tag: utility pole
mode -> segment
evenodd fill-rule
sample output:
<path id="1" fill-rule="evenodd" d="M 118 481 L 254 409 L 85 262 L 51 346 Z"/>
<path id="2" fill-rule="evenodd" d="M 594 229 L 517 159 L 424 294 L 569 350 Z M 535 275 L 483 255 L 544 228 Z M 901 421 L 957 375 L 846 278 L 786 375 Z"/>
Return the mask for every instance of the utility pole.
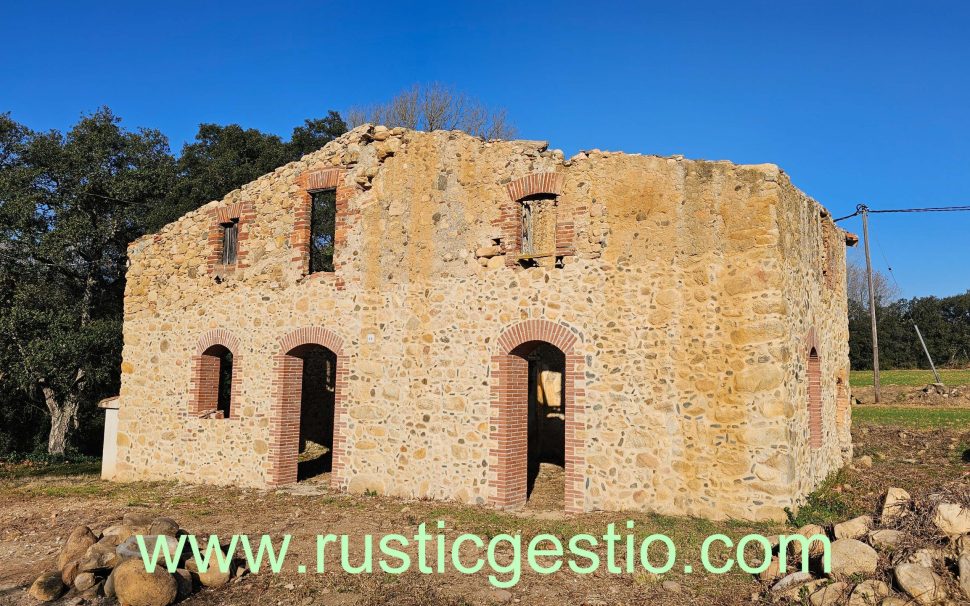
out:
<path id="1" fill-rule="evenodd" d="M 874 391 L 874 399 L 876 403 L 880 403 L 880 385 L 878 351 L 878 342 L 876 316 L 875 291 L 872 272 L 868 233 L 868 207 L 865 205 L 858 205 L 857 209 L 860 213 L 862 218 L 864 245 L 869 296 L 869 302 L 872 338 L 872 348 Z"/>

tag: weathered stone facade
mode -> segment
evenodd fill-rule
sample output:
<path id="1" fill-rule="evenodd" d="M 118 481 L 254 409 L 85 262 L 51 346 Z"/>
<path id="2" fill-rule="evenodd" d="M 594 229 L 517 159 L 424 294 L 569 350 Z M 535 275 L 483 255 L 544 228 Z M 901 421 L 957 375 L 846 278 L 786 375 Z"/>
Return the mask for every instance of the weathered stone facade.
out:
<path id="1" fill-rule="evenodd" d="M 820 205 L 797 190 L 779 168 L 592 151 L 567 159 L 536 141 L 484 141 L 456 132 L 415 132 L 367 125 L 131 244 L 126 298 L 116 480 L 166 479 L 263 487 L 296 481 L 303 346 L 322 344 L 334 360 L 332 484 L 341 489 L 515 507 L 525 499 L 527 355 L 540 340 L 562 352 L 566 510 L 635 509 L 718 518 L 777 519 L 851 456 L 844 234 Z M 336 188 L 335 270 L 308 275 L 311 191 Z M 232 351 L 231 414 L 213 414 L 211 348 Z M 239 256 L 232 266 L 221 265 L 220 224 L 238 223 Z M 522 206 L 534 202 L 535 242 L 523 241 Z"/>

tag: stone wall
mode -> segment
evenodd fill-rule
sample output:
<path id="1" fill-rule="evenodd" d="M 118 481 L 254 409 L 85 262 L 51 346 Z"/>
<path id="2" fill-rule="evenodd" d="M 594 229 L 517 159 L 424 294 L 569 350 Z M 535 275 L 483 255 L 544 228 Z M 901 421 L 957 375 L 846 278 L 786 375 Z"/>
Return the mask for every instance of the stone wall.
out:
<path id="1" fill-rule="evenodd" d="M 301 343 L 320 342 L 338 354 L 334 485 L 351 490 L 502 505 L 516 505 L 515 407 L 516 346 L 539 337 L 566 352 L 566 508 L 572 510 L 631 508 L 718 518 L 778 519 L 846 456 L 848 420 L 835 424 L 836 378 L 848 368 L 843 233 L 773 165 L 752 166 L 594 151 L 567 160 L 540 141 L 486 142 L 455 132 L 422 133 L 367 125 L 131 244 L 126 298 L 117 479 L 162 479 L 263 486 L 288 480 L 293 423 L 287 375 L 296 372 L 290 350 Z M 193 364 L 214 333 L 234 343 L 233 413 L 229 419 L 197 418 L 192 407 Z M 336 186 L 338 214 L 334 274 L 307 274 L 308 189 Z M 517 199 L 534 193 L 555 199 L 555 255 L 521 261 L 516 240 Z M 825 431 L 823 448 L 807 451 L 805 342 L 812 327 L 822 359 Z M 213 226 L 230 214 L 240 215 L 240 258 L 235 267 L 221 267 Z M 821 275 L 822 260 L 838 276 Z"/>

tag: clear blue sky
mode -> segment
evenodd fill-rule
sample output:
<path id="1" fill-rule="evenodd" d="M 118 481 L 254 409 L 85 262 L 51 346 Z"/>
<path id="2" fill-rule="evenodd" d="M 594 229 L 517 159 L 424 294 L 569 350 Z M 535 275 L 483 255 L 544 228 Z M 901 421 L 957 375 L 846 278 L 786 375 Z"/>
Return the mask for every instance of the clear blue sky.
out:
<path id="1" fill-rule="evenodd" d="M 305 118 L 381 100 L 416 82 L 442 81 L 507 109 L 523 138 L 545 139 L 568 154 L 592 148 L 780 165 L 800 188 L 826 205 L 837 216 L 851 213 L 860 201 L 878 209 L 970 203 L 970 4 L 963 2 L 630 2 L 397 2 L 123 2 L 49 3 L 36 1 L 3 3 L 4 58 L 0 67 L 0 108 L 34 129 L 67 128 L 83 113 L 107 104 L 130 126 L 157 127 L 168 135 L 175 150 L 193 136 L 199 122 L 235 123 L 285 135 Z M 970 212 L 938 215 L 877 215 L 873 220 L 876 266 L 885 269 L 880 247 L 892 264 L 905 296 L 956 294 L 970 289 Z M 842 224 L 853 232 L 861 229 L 856 218 Z"/>

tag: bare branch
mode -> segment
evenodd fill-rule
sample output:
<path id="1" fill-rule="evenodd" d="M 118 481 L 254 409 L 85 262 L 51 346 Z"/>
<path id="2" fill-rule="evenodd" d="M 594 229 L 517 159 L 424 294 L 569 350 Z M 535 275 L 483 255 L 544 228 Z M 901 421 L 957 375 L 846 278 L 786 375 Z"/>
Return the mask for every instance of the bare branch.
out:
<path id="1" fill-rule="evenodd" d="M 400 93 L 387 102 L 364 108 L 358 107 L 352 108 L 346 112 L 346 122 L 352 128 L 368 122 L 393 127 L 402 127 L 419 130 L 461 130 L 469 134 L 487 139 L 515 137 L 515 130 L 510 123 L 505 109 L 491 110 L 479 100 L 440 83 L 434 82 L 426 85 L 416 85 Z"/>

